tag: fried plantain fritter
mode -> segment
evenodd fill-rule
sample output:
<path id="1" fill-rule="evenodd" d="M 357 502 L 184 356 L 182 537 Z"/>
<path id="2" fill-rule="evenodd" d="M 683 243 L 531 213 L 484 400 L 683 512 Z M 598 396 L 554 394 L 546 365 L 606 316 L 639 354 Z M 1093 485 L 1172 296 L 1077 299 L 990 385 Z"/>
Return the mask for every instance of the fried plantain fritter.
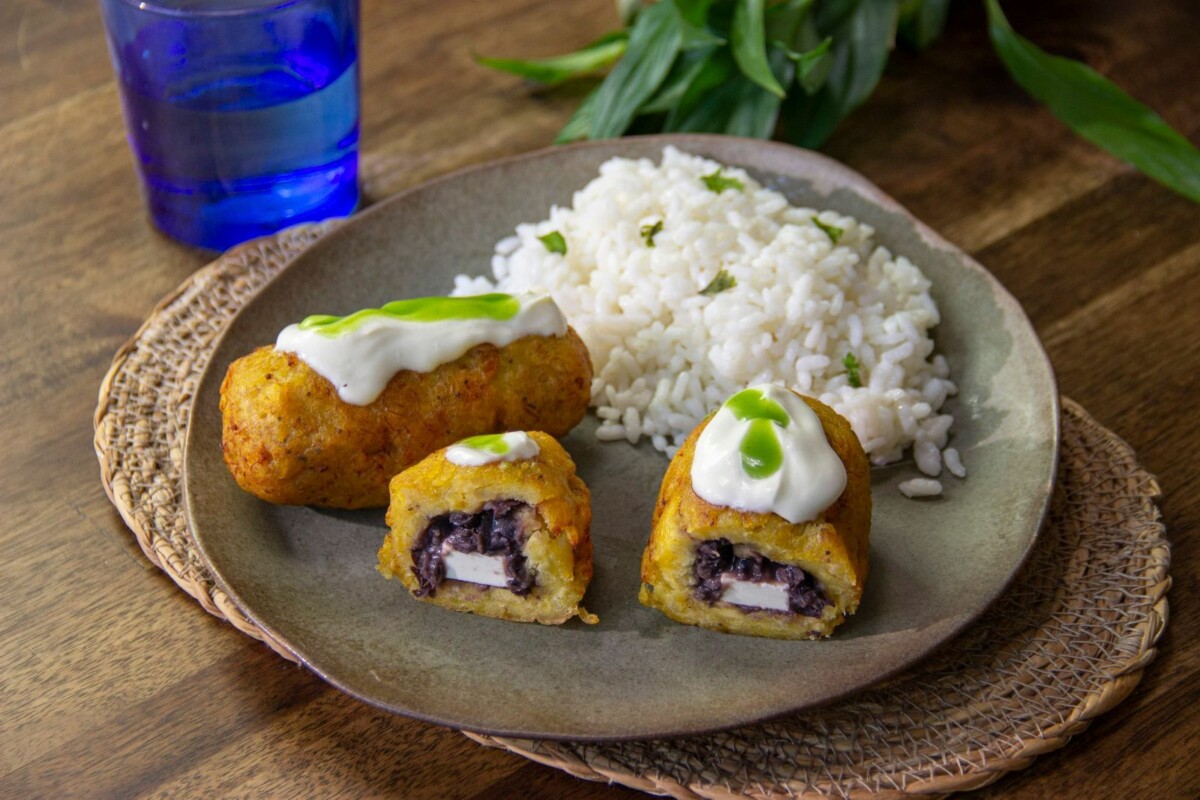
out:
<path id="1" fill-rule="evenodd" d="M 572 328 L 563 336 L 527 336 L 500 348 L 490 344 L 477 345 L 459 358 L 424 374 L 406 370 L 394 374 L 382 395 L 368 406 L 355 406 L 341 400 L 334 386 L 294 354 L 266 346 L 232 363 L 221 386 L 222 446 L 224 461 L 240 487 L 267 502 L 351 509 L 387 505 L 390 478 L 435 450 L 472 435 L 513 430 L 542 430 L 554 436 L 564 435 L 583 418 L 589 401 L 592 369 L 586 346 Z"/>
<path id="2" fill-rule="evenodd" d="M 818 400 L 800 396 L 817 415 L 831 447 L 846 468 L 847 485 L 836 501 L 815 519 L 794 524 L 773 513 L 758 513 L 709 503 L 694 493 L 691 474 L 697 440 L 714 415 L 710 415 L 693 431 L 668 466 L 655 507 L 651 537 L 643 555 L 640 603 L 658 609 L 673 620 L 720 631 L 783 639 L 827 637 L 859 605 L 868 569 L 868 538 L 871 515 L 869 462 L 849 422 Z M 792 579 L 789 589 L 793 612 L 749 608 L 722 601 L 719 591 L 721 573 L 753 581 Z"/>
<path id="3" fill-rule="evenodd" d="M 464 467 L 449 461 L 443 448 L 396 476 L 390 484 L 391 500 L 386 519 L 391 529 L 379 553 L 379 570 L 386 578 L 398 577 L 416 597 L 444 607 L 512 621 L 559 624 L 577 615 L 589 623 L 597 620 L 579 605 L 593 573 L 590 496 L 569 455 L 551 436 L 533 430 L 527 434 L 537 445 L 539 453 L 531 458 Z M 503 564 L 505 586 L 448 579 L 446 560 L 452 552 L 488 554 L 496 564 Z"/>

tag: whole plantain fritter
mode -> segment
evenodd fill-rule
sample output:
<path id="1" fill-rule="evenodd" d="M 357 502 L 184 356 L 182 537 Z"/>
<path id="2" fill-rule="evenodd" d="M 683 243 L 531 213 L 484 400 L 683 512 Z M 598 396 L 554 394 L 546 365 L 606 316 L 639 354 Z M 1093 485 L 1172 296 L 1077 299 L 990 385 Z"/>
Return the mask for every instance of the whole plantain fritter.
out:
<path id="1" fill-rule="evenodd" d="M 563 336 L 527 336 L 501 348 L 488 344 L 477 345 L 460 357 L 424 374 L 403 369 L 392 377 L 382 395 L 368 406 L 355 406 L 341 400 L 334 386 L 294 354 L 265 346 L 231 364 L 220 389 L 223 459 L 240 487 L 267 502 L 349 509 L 386 506 L 390 478 L 434 451 L 469 436 L 515 430 L 542 430 L 554 436 L 564 435 L 583 418 L 589 401 L 592 369 L 586 346 L 572 328 Z"/>

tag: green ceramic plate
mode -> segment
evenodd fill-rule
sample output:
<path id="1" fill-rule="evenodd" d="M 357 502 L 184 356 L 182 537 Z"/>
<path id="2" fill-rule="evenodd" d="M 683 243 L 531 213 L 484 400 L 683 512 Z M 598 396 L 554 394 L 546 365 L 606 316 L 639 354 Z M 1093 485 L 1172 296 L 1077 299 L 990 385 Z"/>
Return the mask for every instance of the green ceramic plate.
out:
<path id="1" fill-rule="evenodd" d="M 1032 547 L 1047 506 L 1056 466 L 1059 409 L 1054 377 L 1043 350 L 1019 305 L 983 268 L 918 222 L 858 174 L 820 155 L 779 144 L 712 136 L 668 136 L 617 140 L 548 150 L 463 171 L 411 190 L 365 212 L 305 251 L 241 311 L 221 340 L 198 390 L 185 453 L 186 502 L 193 534 L 219 583 L 247 614 L 326 680 L 371 704 L 420 719 L 469 730 L 525 737 L 616 739 L 697 733 L 758 721 L 846 696 L 912 665 L 972 622 L 1006 587 Z M 743 167 L 799 204 L 836 209 L 875 226 L 880 243 L 918 263 L 932 280 L 943 320 L 934 335 L 959 387 L 953 441 L 971 472 L 965 481 L 948 480 L 942 499 L 919 501 L 902 498 L 895 486 L 918 473 L 910 462 L 875 471 L 871 571 L 861 609 L 829 641 L 783 642 L 720 634 L 677 624 L 638 604 L 639 561 L 649 530 L 652 506 L 667 459 L 648 446 L 596 442 L 590 417 L 563 441 L 593 493 L 595 574 L 584 604 L 602 619 L 595 627 L 574 621 L 558 628 L 509 623 L 452 612 L 412 600 L 397 581 L 384 581 L 375 570 L 375 555 L 385 534 L 382 512 L 338 512 L 268 505 L 238 490 L 220 459 L 219 384 L 231 360 L 273 339 L 280 328 L 313 312 L 343 313 L 396 298 L 447 293 L 456 272 L 487 272 L 493 245 L 521 222 L 542 219 L 552 204 L 567 204 L 613 155 L 656 157 L 667 144 Z"/>

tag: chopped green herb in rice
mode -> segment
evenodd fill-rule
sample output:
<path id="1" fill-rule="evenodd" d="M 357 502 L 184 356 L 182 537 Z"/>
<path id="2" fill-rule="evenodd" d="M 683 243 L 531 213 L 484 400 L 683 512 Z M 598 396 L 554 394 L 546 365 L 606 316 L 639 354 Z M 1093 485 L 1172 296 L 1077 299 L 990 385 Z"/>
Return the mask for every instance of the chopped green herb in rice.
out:
<path id="1" fill-rule="evenodd" d="M 567 245 L 565 239 L 559 231 L 552 231 L 551 232 L 537 238 L 542 242 L 548 252 L 564 255 L 567 253 Z"/>

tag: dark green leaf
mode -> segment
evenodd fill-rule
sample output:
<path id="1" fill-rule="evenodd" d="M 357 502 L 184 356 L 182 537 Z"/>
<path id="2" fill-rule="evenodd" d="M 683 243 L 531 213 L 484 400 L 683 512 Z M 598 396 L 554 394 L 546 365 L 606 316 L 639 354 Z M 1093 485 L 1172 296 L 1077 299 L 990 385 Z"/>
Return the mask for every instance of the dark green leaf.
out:
<path id="1" fill-rule="evenodd" d="M 715 172 L 709 175 L 702 176 L 701 179 L 709 190 L 719 194 L 726 189 L 734 189 L 740 191 L 744 190 L 744 185 L 739 179 L 726 177 L 721 174 L 724 169 L 718 168 Z"/>
<path id="2" fill-rule="evenodd" d="M 693 79 L 680 100 L 669 112 L 662 128 L 667 132 L 722 132 L 729 117 L 730 109 L 738 102 L 736 81 L 732 80 L 737 73 L 728 50 L 718 50 L 705 63 Z"/>
<path id="3" fill-rule="evenodd" d="M 860 7 L 865 0 L 839 0 L 835 2 L 822 2 L 814 9 L 815 21 L 819 29 L 826 34 L 846 27 L 854 15 L 859 12 Z"/>
<path id="4" fill-rule="evenodd" d="M 727 43 L 725 39 L 715 34 L 705 27 L 697 27 L 684 23 L 682 29 L 682 36 L 680 50 L 685 51 L 717 47 Z"/>
<path id="5" fill-rule="evenodd" d="M 622 25 L 628 27 L 634 20 L 642 5 L 641 0 L 616 0 L 616 8 L 618 17 Z"/>
<path id="6" fill-rule="evenodd" d="M 657 90 L 667 75 L 681 46 L 684 22 L 674 2 L 663 1 L 647 7 L 639 13 L 631 31 L 626 55 L 616 65 L 599 88 L 589 132 L 590 139 L 614 138 L 625 132 L 639 109 Z"/>
<path id="7" fill-rule="evenodd" d="M 818 91 L 828 76 L 832 62 L 829 51 L 833 39 L 827 36 L 821 43 L 806 52 L 798 53 L 794 51 L 788 50 L 786 55 L 796 64 L 796 79 L 806 93 L 812 94 Z"/>
<path id="8" fill-rule="evenodd" d="M 744 86 L 751 86 L 757 91 L 764 91 L 738 74 L 737 77 L 717 86 L 700 97 L 697 102 L 686 106 L 686 111 L 676 114 L 670 114 L 664 124 L 664 132 L 697 132 L 720 133 L 725 131 L 734 112 L 742 101 L 741 90 Z"/>
<path id="9" fill-rule="evenodd" d="M 644 239 L 646 246 L 651 248 L 655 247 L 654 237 L 663 230 L 664 225 L 663 220 L 659 220 L 651 225 L 645 225 L 640 228 L 640 236 Z"/>
<path id="10" fill-rule="evenodd" d="M 599 86 L 585 97 L 564 126 L 559 132 L 554 140 L 554 144 L 563 144 L 589 138 L 591 127 L 597 97 L 599 93 Z"/>
<path id="11" fill-rule="evenodd" d="M 736 279 L 725 270 L 720 270 L 717 275 L 709 284 L 699 291 L 699 294 L 705 296 L 712 296 L 736 286 L 737 284 Z"/>
<path id="12" fill-rule="evenodd" d="M 732 110 L 723 130 L 725 134 L 755 138 L 769 139 L 774 133 L 782 102 L 781 98 L 750 82 L 742 76 L 738 76 L 741 85 L 736 90 L 741 101 L 731 106 Z M 769 59 L 773 73 L 782 85 L 790 85 L 795 71 L 795 65 L 789 60 L 786 48 L 771 45 Z"/>
<path id="13" fill-rule="evenodd" d="M 662 130 L 674 132 L 707 132 L 766 138 L 773 133 L 780 106 L 780 99 L 746 78 L 734 63 L 728 48 L 716 51 L 696 75 L 684 96 L 670 112 Z M 773 46 L 770 57 L 777 76 L 790 83 L 793 68 L 782 50 Z"/>
<path id="14" fill-rule="evenodd" d="M 716 48 L 692 49 L 680 54 L 657 93 L 638 110 L 638 114 L 660 113 L 669 112 L 681 102 L 685 94 L 715 52 Z"/>
<path id="15" fill-rule="evenodd" d="M 837 33 L 831 32 L 826 35 L 833 36 L 835 53 L 829 84 L 832 93 L 846 115 L 859 106 L 872 94 L 880 79 L 893 41 L 898 9 L 894 0 L 861 0 L 858 11 L 850 18 L 844 32 L 848 37 L 849 45 L 842 53 L 837 52 Z"/>
<path id="16" fill-rule="evenodd" d="M 1013 31 L 995 0 L 987 0 L 990 36 L 996 51 L 1015 80 L 1079 135 L 1134 166 L 1149 176 L 1194 201 L 1200 203 L 1200 151 L 1149 108 L 1130 97 L 1085 64 L 1065 58 L 1049 55 Z"/>
<path id="17" fill-rule="evenodd" d="M 801 25 L 807 17 L 814 0 L 785 0 L 766 9 L 765 18 L 765 34 L 767 39 L 781 40 L 789 49 L 797 45 L 797 37 Z"/>
<path id="18" fill-rule="evenodd" d="M 548 252 L 557 253 L 564 255 L 567 253 L 567 245 L 565 240 L 561 233 L 557 231 L 551 231 L 551 232 L 538 238 L 543 244 Z"/>
<path id="19" fill-rule="evenodd" d="M 751 138 L 769 139 L 774 132 L 782 100 L 755 85 L 748 85 L 745 91 L 742 102 L 732 108 L 722 130 L 718 131 L 729 135 Z"/>
<path id="20" fill-rule="evenodd" d="M 811 220 L 813 224 L 825 233 L 834 245 L 838 244 L 841 238 L 844 233 L 844 229 L 833 225 L 822 222 L 821 220 L 814 216 Z"/>
<path id="21" fill-rule="evenodd" d="M 940 36 L 944 28 L 949 8 L 949 0 L 904 0 L 900 7 L 897 31 L 898 38 L 910 47 L 918 51 L 924 51 Z"/>
<path id="22" fill-rule="evenodd" d="M 714 0 L 671 0 L 677 8 L 681 17 L 690 25 L 697 27 L 705 25 L 708 15 L 709 8 Z"/>
<path id="23" fill-rule="evenodd" d="M 849 385 L 854 388 L 861 388 L 862 385 L 860 373 L 861 365 L 853 353 L 847 353 L 842 362 L 843 365 L 847 371 L 847 376 Z"/>
<path id="24" fill-rule="evenodd" d="M 786 94 L 773 74 L 767 57 L 764 21 L 764 0 L 738 0 L 734 14 L 731 35 L 733 56 L 742 73 L 755 83 L 781 98 Z"/>
<path id="25" fill-rule="evenodd" d="M 869 97 L 881 77 L 893 38 L 897 16 L 896 0 L 848 0 L 842 3 L 823 3 L 817 6 L 817 29 L 824 35 L 832 38 L 830 72 L 819 92 L 810 97 L 795 95 L 795 99 L 785 106 L 787 139 L 806 147 L 817 147 L 826 139 L 840 121 Z"/>
<path id="26" fill-rule="evenodd" d="M 830 45 L 819 52 L 819 56 L 813 55 L 807 63 L 798 64 L 797 78 L 805 93 L 811 95 L 820 90 L 828 76 L 833 62 L 831 50 L 833 38 L 820 32 L 816 23 L 816 11 L 806 16 L 802 22 L 795 38 L 795 43 L 790 49 L 804 55 L 820 48 L 825 41 L 829 41 Z"/>
<path id="27" fill-rule="evenodd" d="M 524 60 L 491 58 L 475 56 L 476 62 L 484 66 L 545 84 L 553 84 L 601 70 L 609 66 L 625 52 L 628 36 L 624 31 L 617 31 L 605 35 L 581 49 L 569 54 L 538 60 Z"/>

